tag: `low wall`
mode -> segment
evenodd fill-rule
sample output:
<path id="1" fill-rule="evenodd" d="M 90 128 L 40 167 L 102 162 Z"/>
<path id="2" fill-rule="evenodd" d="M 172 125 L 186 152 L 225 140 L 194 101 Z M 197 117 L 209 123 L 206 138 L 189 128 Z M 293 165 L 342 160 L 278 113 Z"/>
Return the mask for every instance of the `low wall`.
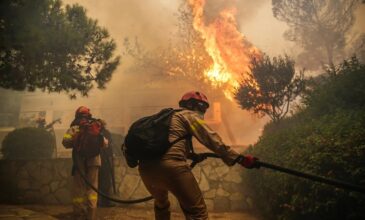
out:
<path id="1" fill-rule="evenodd" d="M 72 184 L 71 172 L 72 160 L 67 158 L 57 159 L 25 160 L 0 160 L 0 202 L 18 204 L 71 204 L 71 195 L 70 191 Z M 195 166 L 193 172 L 203 192 L 205 200 L 209 210 L 220 211 L 235 211 L 248 210 L 252 209 L 252 202 L 244 184 L 244 171 L 240 166 L 228 167 L 219 160 L 215 159 L 209 159 Z M 139 198 L 149 195 L 139 176 L 137 169 L 129 169 L 122 158 L 114 158 L 115 175 L 117 190 L 120 197 L 124 199 Z M 175 198 L 171 196 L 172 210 L 180 209 L 179 208 Z M 138 204 L 134 206 L 147 207 L 152 207 L 152 201 Z"/>
<path id="2" fill-rule="evenodd" d="M 72 179 L 70 174 L 71 166 L 72 166 L 71 159 L 41 159 L 37 160 L 0 160 L 0 194 L 1 202 L 20 204 L 68 204 L 71 200 L 70 190 L 72 185 Z"/>

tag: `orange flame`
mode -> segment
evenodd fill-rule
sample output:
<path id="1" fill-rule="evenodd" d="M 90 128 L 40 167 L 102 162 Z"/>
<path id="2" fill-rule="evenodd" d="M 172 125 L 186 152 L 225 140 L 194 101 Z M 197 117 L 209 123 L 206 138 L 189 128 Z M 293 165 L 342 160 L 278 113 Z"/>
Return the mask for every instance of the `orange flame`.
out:
<path id="1" fill-rule="evenodd" d="M 208 24 L 205 24 L 204 19 L 204 12 L 205 0 L 188 0 L 189 3 L 192 9 L 193 19 L 193 26 L 195 30 L 199 32 L 204 40 L 204 45 L 207 52 L 214 62 L 209 68 L 205 70 L 204 75 L 210 82 L 213 87 L 218 87 L 222 88 L 225 95 L 228 99 L 233 100 L 233 91 L 239 87 L 239 83 L 242 77 L 247 77 L 250 72 L 250 61 L 252 57 L 258 58 L 262 57 L 260 51 L 249 42 L 247 40 L 242 33 L 238 32 L 235 16 L 237 12 L 235 8 L 227 8 L 221 11 L 214 21 Z"/>

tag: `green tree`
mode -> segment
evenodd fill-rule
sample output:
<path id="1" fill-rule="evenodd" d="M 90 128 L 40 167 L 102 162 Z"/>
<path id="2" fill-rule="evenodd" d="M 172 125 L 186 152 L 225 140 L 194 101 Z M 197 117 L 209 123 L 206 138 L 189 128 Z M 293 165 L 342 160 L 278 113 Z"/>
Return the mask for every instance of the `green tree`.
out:
<path id="1" fill-rule="evenodd" d="M 343 61 L 337 68 L 332 70 L 328 70 L 326 74 L 319 76 L 308 83 L 309 88 L 304 95 L 303 102 L 307 107 L 306 111 L 311 112 L 312 116 L 332 113 L 338 109 L 351 109 L 364 108 L 365 104 L 365 73 L 364 75 L 365 65 L 359 61 L 357 57 L 351 57 L 353 58 Z"/>
<path id="2" fill-rule="evenodd" d="M 335 62 L 343 60 L 342 54 L 346 45 L 346 37 L 354 23 L 354 11 L 359 2 L 358 0 L 339 0 L 335 1 L 331 0 L 272 0 L 273 12 L 275 18 L 288 24 L 289 30 L 285 32 L 284 36 L 287 40 L 295 42 L 302 47 L 304 51 L 298 57 L 306 68 L 311 68 L 316 69 L 321 64 L 327 64 L 333 67 Z"/>
<path id="3" fill-rule="evenodd" d="M 239 87 L 235 93 L 235 98 L 243 110 L 244 109 L 252 111 L 260 116 L 268 115 L 274 122 L 284 118 L 289 111 L 290 103 L 304 91 L 304 80 L 303 71 L 300 71 L 297 75 L 294 66 L 295 64 L 293 60 L 287 56 L 282 57 L 280 56 L 271 58 L 265 54 L 261 60 L 253 59 L 251 62 L 251 67 L 250 67 L 252 74 L 249 74 L 249 77 L 242 80 Z"/>
<path id="4" fill-rule="evenodd" d="M 63 6 L 61 0 L 37 0 L 33 1 L 19 0 L 5 0 L 0 2 L 0 86 L 8 89 L 33 91 L 37 89 L 49 92 L 58 92 L 65 91 L 72 98 L 78 93 L 85 97 L 95 84 L 99 88 L 105 88 L 105 84 L 111 80 L 112 74 L 119 63 L 119 57 L 115 57 L 113 53 L 116 47 L 114 40 L 110 38 L 107 30 L 97 25 L 97 21 L 87 17 L 85 9 L 79 5 Z"/>

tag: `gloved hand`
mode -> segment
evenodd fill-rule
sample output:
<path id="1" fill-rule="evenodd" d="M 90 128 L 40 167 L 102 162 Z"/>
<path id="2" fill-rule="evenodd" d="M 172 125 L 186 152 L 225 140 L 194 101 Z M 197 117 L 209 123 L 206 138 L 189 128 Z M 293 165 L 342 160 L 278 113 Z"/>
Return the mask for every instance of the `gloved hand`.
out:
<path id="1" fill-rule="evenodd" d="M 250 169 L 254 168 L 258 168 L 261 166 L 257 163 L 258 159 L 259 158 L 254 157 L 251 155 L 245 155 L 247 156 L 240 155 L 237 159 L 237 163 L 238 163 L 244 167 Z"/>

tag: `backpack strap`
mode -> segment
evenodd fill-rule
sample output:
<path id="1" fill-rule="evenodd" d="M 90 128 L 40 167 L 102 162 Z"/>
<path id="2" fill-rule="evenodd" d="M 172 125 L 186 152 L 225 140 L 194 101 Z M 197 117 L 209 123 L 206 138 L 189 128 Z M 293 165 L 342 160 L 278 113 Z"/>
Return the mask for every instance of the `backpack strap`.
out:
<path id="1" fill-rule="evenodd" d="M 189 146 L 193 146 L 191 144 L 191 140 L 192 136 L 189 134 L 187 134 L 183 136 L 178 138 L 169 144 L 169 148 L 170 147 L 182 140 L 187 139 L 185 140 L 190 140 L 189 144 L 188 142 L 189 148 L 192 148 Z M 176 112 L 181 112 L 179 111 L 185 110 L 181 108 L 179 109 L 171 109 L 171 111 Z"/>
<path id="2" fill-rule="evenodd" d="M 192 136 L 190 134 L 190 138 L 188 140 L 188 145 L 190 152 L 189 157 L 188 155 L 188 159 L 191 159 L 192 160 L 192 164 L 191 162 L 190 166 L 192 168 L 198 163 L 202 161 L 207 158 L 202 157 L 201 154 L 199 154 L 195 153 L 193 146 L 192 140 Z"/>
<path id="3" fill-rule="evenodd" d="M 177 138 L 177 139 L 170 143 L 169 147 L 170 147 L 175 144 L 184 139 L 186 139 L 188 142 L 188 147 L 190 151 L 191 157 L 192 158 L 188 158 L 193 160 L 194 160 L 194 159 L 198 154 L 195 153 L 192 142 L 192 135 L 188 134 L 187 135 Z"/>
<path id="4" fill-rule="evenodd" d="M 189 140 L 190 139 L 191 141 L 191 136 L 192 135 L 188 134 L 186 135 L 185 135 L 181 137 L 178 138 L 169 144 L 169 148 L 170 147 L 182 140 L 187 139 L 185 140 Z M 190 142 L 189 145 L 190 147 Z"/>

